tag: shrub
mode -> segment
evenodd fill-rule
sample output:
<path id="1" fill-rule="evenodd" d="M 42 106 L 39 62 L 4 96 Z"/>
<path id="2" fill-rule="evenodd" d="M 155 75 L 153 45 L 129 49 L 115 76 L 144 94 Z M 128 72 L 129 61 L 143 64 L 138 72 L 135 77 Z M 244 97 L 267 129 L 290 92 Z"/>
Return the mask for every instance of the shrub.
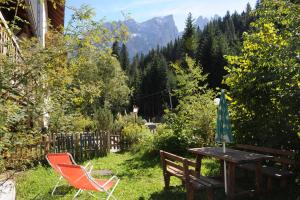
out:
<path id="1" fill-rule="evenodd" d="M 158 127 L 156 134 L 153 141 L 154 147 L 156 151 L 163 150 L 170 152 L 182 154 L 184 152 L 185 152 L 187 146 L 189 146 L 189 140 L 186 136 L 185 134 L 181 134 L 180 132 L 177 133 L 169 127 L 165 125 L 162 125 Z"/>
<path id="2" fill-rule="evenodd" d="M 142 143 L 145 138 L 149 137 L 149 136 L 151 133 L 149 129 L 146 126 L 137 124 L 138 123 L 129 123 L 123 128 L 122 133 L 122 134 L 124 138 L 125 142 L 129 143 L 131 145 L 136 146 L 140 143 Z"/>
<path id="3" fill-rule="evenodd" d="M 116 132 L 121 132 L 123 128 L 127 126 L 129 124 L 133 124 L 144 125 L 146 121 L 141 117 L 137 117 L 133 114 L 125 115 L 118 114 L 115 121 L 114 120 L 113 129 Z"/>
<path id="4" fill-rule="evenodd" d="M 63 114 L 65 113 L 52 113 L 50 120 L 49 132 L 55 133 L 62 132 L 80 132 L 85 130 L 88 128 L 90 129 L 95 126 L 94 122 L 88 117 L 86 117 L 78 113 L 67 115 Z"/>
<path id="5" fill-rule="evenodd" d="M 111 111 L 107 108 L 99 108 L 101 109 L 97 109 L 94 115 L 94 119 L 97 130 L 110 131 L 112 130 L 113 126 L 113 115 Z"/>

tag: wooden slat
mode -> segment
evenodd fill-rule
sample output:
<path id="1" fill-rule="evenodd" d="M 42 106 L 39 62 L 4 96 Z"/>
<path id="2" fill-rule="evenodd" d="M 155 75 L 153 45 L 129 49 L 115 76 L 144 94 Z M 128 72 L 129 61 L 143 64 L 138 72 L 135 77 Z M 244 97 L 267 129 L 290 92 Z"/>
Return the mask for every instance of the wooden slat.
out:
<path id="1" fill-rule="evenodd" d="M 276 162 L 282 163 L 288 165 L 292 165 L 294 168 L 296 165 L 296 161 L 294 160 L 289 159 L 281 157 L 282 158 L 274 157 L 271 159 Z"/>
<path id="2" fill-rule="evenodd" d="M 174 154 L 169 153 L 164 151 L 161 152 L 164 154 L 164 157 L 168 157 L 167 158 L 181 162 L 185 161 L 184 160 L 184 158 L 176 155 Z"/>
<path id="3" fill-rule="evenodd" d="M 189 166 L 196 167 L 196 162 L 192 161 L 187 159 L 187 163 Z"/>
<path id="4" fill-rule="evenodd" d="M 262 174 L 265 175 L 277 178 L 292 176 L 295 174 L 290 170 L 284 169 L 280 169 L 275 167 L 265 166 L 266 165 L 262 166 Z M 250 171 L 255 171 L 255 164 L 251 163 L 249 163 L 245 164 L 239 165 L 239 167 Z"/>
<path id="5" fill-rule="evenodd" d="M 179 170 L 183 171 L 184 169 L 184 167 L 179 165 L 179 164 L 176 163 L 170 160 L 166 159 L 165 158 L 166 165 L 169 165 Z"/>
<path id="6" fill-rule="evenodd" d="M 270 148 L 264 147 L 260 147 L 251 145 L 241 144 L 237 144 L 236 147 L 240 149 L 249 150 L 265 153 L 275 154 L 279 155 L 290 156 L 294 157 L 296 154 L 296 153 L 291 151 L 285 150 L 281 150 Z"/>

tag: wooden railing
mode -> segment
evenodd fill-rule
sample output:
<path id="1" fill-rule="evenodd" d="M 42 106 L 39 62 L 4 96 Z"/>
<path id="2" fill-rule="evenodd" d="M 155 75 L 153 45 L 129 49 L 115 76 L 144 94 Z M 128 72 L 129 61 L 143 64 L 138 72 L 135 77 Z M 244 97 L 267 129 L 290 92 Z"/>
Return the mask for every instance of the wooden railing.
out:
<path id="1" fill-rule="evenodd" d="M 14 35 L 13 34 L 10 30 L 1 12 L 0 13 L 0 54 L 2 54 L 9 57 L 10 58 L 14 61 L 19 61 L 21 58 L 21 54 L 20 49 Z"/>

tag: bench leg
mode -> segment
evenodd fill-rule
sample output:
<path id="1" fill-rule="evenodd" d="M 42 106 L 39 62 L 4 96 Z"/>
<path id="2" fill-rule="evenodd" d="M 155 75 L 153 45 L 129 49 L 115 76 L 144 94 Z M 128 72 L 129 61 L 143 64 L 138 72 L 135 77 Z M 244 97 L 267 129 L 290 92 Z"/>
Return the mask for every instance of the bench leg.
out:
<path id="1" fill-rule="evenodd" d="M 280 186 L 281 188 L 285 188 L 287 185 L 287 179 L 285 178 L 283 179 L 281 179 L 280 182 Z"/>
<path id="2" fill-rule="evenodd" d="M 190 187 L 187 187 L 186 191 L 187 189 L 187 200 L 194 200 L 194 189 Z"/>
<path id="3" fill-rule="evenodd" d="M 165 172 L 164 177 L 165 189 L 168 189 L 170 185 L 170 175 L 166 173 Z"/>
<path id="4" fill-rule="evenodd" d="M 207 199 L 209 200 L 213 200 L 214 198 L 214 193 L 213 188 L 208 188 L 207 191 Z"/>
<path id="5" fill-rule="evenodd" d="M 269 194 L 272 190 L 272 179 L 273 178 L 269 177 L 267 179 L 267 191 Z"/>

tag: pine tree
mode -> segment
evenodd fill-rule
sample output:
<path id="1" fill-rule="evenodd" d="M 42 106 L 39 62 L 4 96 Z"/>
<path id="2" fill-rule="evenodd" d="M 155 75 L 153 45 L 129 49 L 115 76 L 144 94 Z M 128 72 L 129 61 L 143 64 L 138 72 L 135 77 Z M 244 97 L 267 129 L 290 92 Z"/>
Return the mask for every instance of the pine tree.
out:
<path id="1" fill-rule="evenodd" d="M 120 60 L 119 58 L 121 66 L 124 71 L 127 71 L 129 68 L 130 63 L 128 51 L 126 46 L 123 42 L 120 53 Z"/>
<path id="2" fill-rule="evenodd" d="M 145 74 L 142 81 L 142 85 L 140 98 L 137 99 L 143 103 L 141 106 L 141 111 L 144 116 L 153 117 L 160 117 L 163 113 L 163 106 L 165 101 L 165 96 L 163 95 L 166 91 L 167 85 L 167 63 L 163 55 L 155 53 L 152 59 L 152 62 L 148 64 Z"/>
<path id="3" fill-rule="evenodd" d="M 118 41 L 115 41 L 112 46 L 112 55 L 114 55 L 119 61 L 120 57 L 120 46 Z"/>
<path id="4" fill-rule="evenodd" d="M 182 35 L 183 45 L 183 53 L 186 54 L 191 57 L 194 58 L 194 55 L 197 47 L 196 36 L 196 30 L 193 23 L 194 23 L 194 18 L 193 20 L 192 15 L 193 14 L 189 13 L 186 22 L 186 26 L 184 30 L 183 37 Z"/>

